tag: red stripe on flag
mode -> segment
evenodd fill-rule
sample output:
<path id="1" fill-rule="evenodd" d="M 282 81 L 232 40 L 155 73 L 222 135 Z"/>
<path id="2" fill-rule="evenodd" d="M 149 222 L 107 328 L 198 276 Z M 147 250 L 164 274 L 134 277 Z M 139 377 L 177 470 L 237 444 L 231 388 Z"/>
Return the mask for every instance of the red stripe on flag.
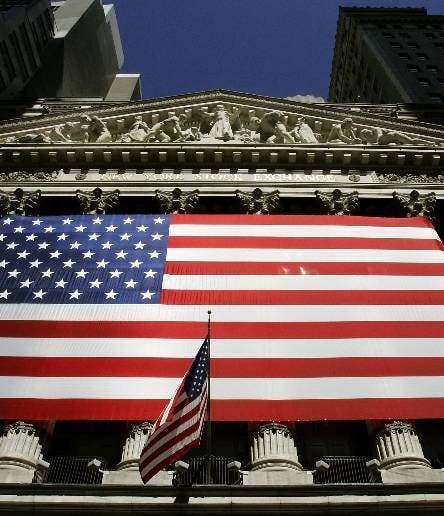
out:
<path id="1" fill-rule="evenodd" d="M 247 414 L 250 421 L 293 421 L 298 420 L 311 421 L 328 420 L 393 419 L 435 419 L 442 418 L 444 411 L 444 398 L 367 398 L 363 399 L 272 400 L 234 400 L 212 400 L 211 406 L 213 420 L 230 421 L 244 421 Z M 0 412 L 4 420 L 15 420 L 19 419 L 36 420 L 58 419 L 69 420 L 155 420 L 164 407 L 167 400 L 126 400 L 68 399 L 37 399 L 5 398 L 0 400 Z"/>
<path id="2" fill-rule="evenodd" d="M 444 321 L 340 321 L 336 322 L 292 322 L 288 323 L 232 322 L 212 322 L 212 338 L 218 339 L 267 338 L 274 339 L 297 338 L 302 339 L 333 338 L 425 337 L 423 338 L 444 337 Z M 136 337 L 159 338 L 199 338 L 206 329 L 206 322 L 158 322 L 68 321 L 0 321 L 0 337 L 23 337 L 106 338 L 132 338 Z"/>
<path id="3" fill-rule="evenodd" d="M 376 249 L 399 250 L 443 250 L 443 244 L 437 239 L 380 238 L 356 238 L 350 237 L 336 238 L 314 237 L 236 237 L 217 237 L 169 236 L 168 247 L 173 248 L 252 248 L 283 249 Z"/>
<path id="4" fill-rule="evenodd" d="M 160 301 L 165 304 L 188 305 L 246 305 L 326 305 L 326 299 L 333 299 L 335 305 L 359 305 L 365 299 L 365 305 L 444 305 L 444 291 L 418 291 L 414 290 L 386 291 L 377 291 L 359 290 L 355 291 L 337 290 L 302 290 L 298 291 L 268 290 L 243 290 L 239 291 L 231 290 L 171 290 L 163 290 Z"/>
<path id="5" fill-rule="evenodd" d="M 292 274 L 317 275 L 402 275 L 439 276 L 444 275 L 444 264 L 389 263 L 365 262 L 360 263 L 352 262 L 328 263 L 322 262 L 201 262 L 167 262 L 165 266 L 165 273 L 175 275 L 249 275 L 288 275 Z"/>
<path id="6" fill-rule="evenodd" d="M 171 224 L 203 224 L 232 225 L 236 224 L 243 225 L 303 225 L 354 226 L 383 227 L 428 227 L 433 228 L 432 223 L 427 219 L 423 217 L 407 218 L 394 218 L 374 217 L 356 216 L 350 217 L 326 215 L 318 215 L 314 216 L 310 215 L 283 215 L 261 216 L 236 214 L 232 215 L 226 214 L 222 215 L 214 214 L 199 215 L 195 214 L 171 214 Z"/>
<path id="7" fill-rule="evenodd" d="M 340 377 L 428 376 L 444 376 L 444 357 L 385 357 L 381 358 L 371 357 L 357 358 L 346 358 L 213 358 L 211 362 L 212 378 L 295 378 Z M 0 357 L 0 376 L 57 377 L 91 377 L 93 372 L 93 377 L 182 377 L 190 363 L 190 359 L 136 358 L 60 358 Z"/>

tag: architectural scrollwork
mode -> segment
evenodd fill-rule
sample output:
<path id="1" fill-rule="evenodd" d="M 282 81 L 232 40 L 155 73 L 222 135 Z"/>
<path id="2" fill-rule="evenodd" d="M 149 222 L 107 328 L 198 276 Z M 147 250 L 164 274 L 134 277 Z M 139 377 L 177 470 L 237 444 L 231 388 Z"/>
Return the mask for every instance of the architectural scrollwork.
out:
<path id="1" fill-rule="evenodd" d="M 412 174 L 410 173 L 406 174 L 382 173 L 377 175 L 380 182 L 404 183 L 403 184 L 407 183 L 412 184 L 417 183 L 421 184 L 440 183 L 444 183 L 444 175 L 440 174 L 436 175 L 420 174 Z"/>
<path id="2" fill-rule="evenodd" d="M 410 217 L 423 216 L 433 221 L 435 219 L 436 209 L 436 196 L 434 192 L 424 194 L 420 194 L 417 190 L 413 190 L 409 195 L 405 194 L 401 194 L 397 192 L 393 192 L 393 198 L 406 217 Z"/>
<path id="3" fill-rule="evenodd" d="M 0 215 L 30 215 L 36 213 L 38 207 L 41 194 L 40 189 L 33 192 L 26 192 L 21 188 L 17 188 L 15 191 L 11 192 L 0 191 Z"/>
<path id="4" fill-rule="evenodd" d="M 256 188 L 251 192 L 243 192 L 239 190 L 236 191 L 236 196 L 242 205 L 246 214 L 269 214 L 276 211 L 279 206 L 279 191 L 277 190 L 267 193 L 263 192 L 260 188 Z"/>
<path id="5" fill-rule="evenodd" d="M 170 192 L 156 190 L 156 199 L 164 213 L 180 214 L 191 213 L 195 211 L 198 205 L 199 197 L 199 190 L 194 190 L 190 192 L 184 192 L 179 188 L 175 188 Z"/>
<path id="6" fill-rule="evenodd" d="M 17 171 L 4 171 L 0 172 L 0 182 L 15 182 L 48 181 L 55 181 L 59 175 L 59 171 L 30 171 L 21 170 Z"/>
<path id="7" fill-rule="evenodd" d="M 92 192 L 88 192 L 77 190 L 76 196 L 80 204 L 80 208 L 83 214 L 103 214 L 117 205 L 119 200 L 119 190 L 115 190 L 111 192 L 105 192 L 97 187 Z"/>
<path id="8" fill-rule="evenodd" d="M 359 208 L 359 201 L 358 192 L 356 191 L 349 193 L 343 193 L 340 189 L 336 189 L 331 192 L 325 192 L 315 191 L 316 200 L 322 211 L 324 213 L 331 215 L 351 215 L 356 214 Z"/>

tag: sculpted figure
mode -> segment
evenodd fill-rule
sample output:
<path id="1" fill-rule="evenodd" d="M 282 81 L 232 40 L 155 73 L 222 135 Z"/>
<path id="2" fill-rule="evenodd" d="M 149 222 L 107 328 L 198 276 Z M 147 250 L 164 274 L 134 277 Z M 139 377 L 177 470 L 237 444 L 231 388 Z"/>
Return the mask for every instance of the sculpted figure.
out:
<path id="1" fill-rule="evenodd" d="M 147 137 L 147 141 L 165 143 L 167 143 L 178 140 L 186 134 L 181 128 L 178 116 L 172 116 L 164 120 L 153 125 L 149 132 Z"/>
<path id="2" fill-rule="evenodd" d="M 327 142 L 336 143 L 346 143 L 351 144 L 360 143 L 361 139 L 356 136 L 353 127 L 353 122 L 351 118 L 345 118 L 341 123 L 337 124 L 333 124 L 330 132 L 327 138 Z"/>
<path id="3" fill-rule="evenodd" d="M 394 199 L 402 209 L 406 217 L 411 218 L 409 217 L 423 216 L 428 218 L 433 221 L 435 219 L 436 201 L 436 196 L 434 192 L 422 195 L 416 190 L 413 190 L 410 195 L 400 194 L 395 191 L 392 195 Z"/>
<path id="4" fill-rule="evenodd" d="M 180 188 L 176 188 L 169 192 L 163 192 L 159 190 L 156 190 L 156 198 L 162 209 L 166 213 L 171 213 L 175 214 L 184 213 L 191 213 L 196 210 L 198 203 L 199 190 L 195 190 L 190 192 L 183 192 Z"/>
<path id="5" fill-rule="evenodd" d="M 91 192 L 83 192 L 77 189 L 76 196 L 80 204 L 80 207 L 83 214 L 104 214 L 108 210 L 116 206 L 119 199 L 119 190 L 115 190 L 112 192 L 105 193 L 100 188 L 96 188 Z"/>
<path id="6" fill-rule="evenodd" d="M 138 115 L 134 117 L 134 121 L 130 129 L 130 131 L 121 137 L 124 141 L 128 141 L 143 142 L 145 141 L 148 135 L 150 130 L 147 124 L 143 120 L 142 115 Z M 123 138 L 128 137 L 125 139 Z"/>
<path id="7" fill-rule="evenodd" d="M 23 135 L 13 136 L 6 138 L 6 143 L 34 143 L 32 144 L 39 143 L 52 143 L 51 139 L 45 131 L 41 133 L 30 133 Z"/>
<path id="8" fill-rule="evenodd" d="M 112 141 L 112 137 L 110 132 L 107 127 L 106 123 L 99 119 L 97 116 L 81 115 L 81 130 L 83 130 L 84 139 L 82 140 L 86 143 L 93 143 L 91 142 L 100 143 L 107 143 Z"/>
<path id="9" fill-rule="evenodd" d="M 41 192 L 40 190 L 25 193 L 22 188 L 18 188 L 13 192 L 9 193 L 0 191 L 0 211 L 2 215 L 27 215 L 33 213 L 37 210 Z"/>
<path id="10" fill-rule="evenodd" d="M 248 119 L 249 120 L 244 123 L 243 127 L 238 130 L 234 134 L 234 139 L 239 140 L 245 142 L 255 142 L 260 141 L 260 133 L 258 132 L 260 127 L 260 118 L 253 116 Z"/>
<path id="11" fill-rule="evenodd" d="M 331 215 L 351 215 L 357 212 L 359 208 L 359 200 L 357 191 L 346 194 L 337 189 L 330 193 L 326 192 L 315 191 L 316 200 L 321 207 L 324 213 Z"/>
<path id="12" fill-rule="evenodd" d="M 222 106 L 217 106 L 217 110 L 214 114 L 214 122 L 210 130 L 209 135 L 214 138 L 226 141 L 233 139 L 233 131 L 230 123 L 230 119 L 228 111 Z"/>
<path id="13" fill-rule="evenodd" d="M 362 129 L 360 133 L 360 137 L 363 143 L 368 144 L 391 145 L 429 145 L 434 143 L 432 142 L 418 138 L 413 138 L 401 132 L 380 128 L 374 128 L 370 129 Z"/>
<path id="14" fill-rule="evenodd" d="M 256 188 L 250 193 L 238 190 L 235 192 L 236 196 L 243 206 L 247 214 L 268 214 L 271 212 L 276 211 L 279 205 L 279 192 L 278 190 L 268 193 L 264 193 L 260 188 Z"/>
<path id="15" fill-rule="evenodd" d="M 297 121 L 295 128 L 290 133 L 294 139 L 298 143 L 319 143 L 319 141 L 313 132 L 311 128 L 306 122 L 304 117 L 299 117 Z"/>

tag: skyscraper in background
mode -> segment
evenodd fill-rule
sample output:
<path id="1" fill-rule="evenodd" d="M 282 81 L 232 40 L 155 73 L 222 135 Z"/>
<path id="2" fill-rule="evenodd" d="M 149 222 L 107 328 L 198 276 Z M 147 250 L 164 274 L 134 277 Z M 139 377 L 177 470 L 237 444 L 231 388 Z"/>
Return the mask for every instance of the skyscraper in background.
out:
<path id="1" fill-rule="evenodd" d="M 444 103 L 444 16 L 428 15 L 425 8 L 374 8 L 340 7 L 329 93 L 329 102 L 408 103 Z"/>

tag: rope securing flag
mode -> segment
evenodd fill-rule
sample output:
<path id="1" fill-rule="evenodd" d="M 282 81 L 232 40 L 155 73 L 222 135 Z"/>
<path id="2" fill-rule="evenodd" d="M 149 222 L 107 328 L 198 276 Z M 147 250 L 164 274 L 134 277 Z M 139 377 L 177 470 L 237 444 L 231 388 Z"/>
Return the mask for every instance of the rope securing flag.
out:
<path id="1" fill-rule="evenodd" d="M 209 339 L 208 336 L 203 343 L 194 360 L 176 392 L 164 409 L 154 425 L 151 433 L 148 437 L 140 458 L 139 469 L 143 482 L 147 483 L 155 474 L 166 466 L 173 463 L 182 457 L 192 448 L 199 445 L 207 407 L 208 393 Z"/>

